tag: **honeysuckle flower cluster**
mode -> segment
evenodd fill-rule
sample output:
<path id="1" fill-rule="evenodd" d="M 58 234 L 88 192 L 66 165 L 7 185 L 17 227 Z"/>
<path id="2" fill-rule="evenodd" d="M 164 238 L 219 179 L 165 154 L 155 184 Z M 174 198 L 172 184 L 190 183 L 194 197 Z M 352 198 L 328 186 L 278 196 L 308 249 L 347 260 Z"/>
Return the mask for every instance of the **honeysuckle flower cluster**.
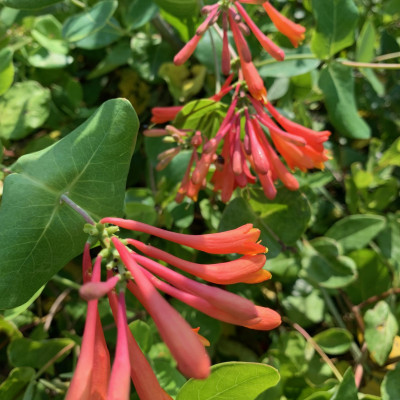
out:
<path id="1" fill-rule="evenodd" d="M 228 202 L 237 187 L 243 188 L 259 181 L 267 198 L 273 199 L 276 195 L 275 181 L 280 180 L 289 190 L 297 190 L 300 186 L 291 172 L 297 168 L 303 171 L 315 168 L 324 169 L 324 164 L 329 158 L 323 144 L 330 135 L 329 131 L 318 132 L 300 125 L 284 117 L 267 99 L 267 90 L 253 62 L 245 36 L 252 32 L 266 51 L 278 61 L 284 60 L 285 53 L 261 31 L 252 20 L 241 3 L 262 5 L 270 18 L 280 32 L 287 36 L 295 47 L 304 39 L 305 29 L 286 18 L 268 2 L 257 0 L 245 0 L 239 1 L 223 0 L 213 5 L 205 6 L 202 11 L 207 16 L 197 29 L 196 33 L 174 58 L 175 64 L 180 65 L 188 60 L 207 29 L 221 21 L 223 46 L 222 53 L 222 72 L 228 76 L 220 91 L 209 99 L 219 102 L 224 96 L 231 95 L 231 102 L 224 119 L 213 137 L 206 137 L 199 131 L 178 129 L 170 124 L 161 129 L 150 129 L 143 132 L 147 136 L 167 136 L 178 145 L 160 154 L 157 169 L 162 170 L 183 149 L 192 148 L 192 154 L 175 201 L 180 202 L 186 196 L 196 201 L 200 189 L 206 185 L 210 168 L 214 169 L 211 180 L 215 191 L 220 192 L 222 201 Z M 157 107 L 152 110 L 154 124 L 161 124 L 173 121 L 183 106 Z M 228 32 L 230 28 L 238 54 L 228 43 Z M 234 62 L 238 55 L 239 65 Z M 235 75 L 238 81 L 233 82 Z"/>
<path id="2" fill-rule="evenodd" d="M 171 398 L 160 386 L 149 363 L 139 347 L 127 324 L 125 296 L 127 291 L 138 299 L 153 319 L 161 336 L 177 362 L 178 369 L 186 376 L 202 380 L 210 374 L 210 359 L 204 347 L 210 343 L 198 333 L 198 327 L 192 328 L 158 291 L 165 293 L 216 319 L 256 330 L 268 330 L 276 328 L 281 322 L 281 316 L 271 309 L 254 305 L 251 301 L 215 286 L 211 286 L 189 278 L 157 262 L 162 261 L 176 268 L 209 282 L 224 285 L 242 282 L 247 283 L 259 283 L 271 278 L 271 274 L 264 269 L 266 248 L 258 242 L 260 231 L 249 224 L 230 231 L 212 234 L 190 235 L 171 232 L 135 221 L 116 218 L 105 218 L 95 225 L 87 225 L 86 231 L 91 235 L 85 246 L 83 258 L 83 285 L 80 291 L 81 296 L 88 301 L 88 309 L 79 359 L 66 398 L 67 400 L 114 399 L 129 400 L 131 379 L 141 400 L 166 400 Z M 237 253 L 242 255 L 237 260 L 214 264 L 200 264 L 184 260 L 135 239 L 120 239 L 115 235 L 119 227 L 145 233 L 202 251 L 214 254 L 224 254 Z M 98 311 L 98 299 L 107 295 L 117 328 L 117 342 L 113 364 L 110 368 L 110 357 L 105 340 Z M 90 255 L 90 244 L 101 242 L 103 248 L 97 256 L 93 266 Z M 101 281 L 101 268 L 107 270 L 107 281 Z"/>

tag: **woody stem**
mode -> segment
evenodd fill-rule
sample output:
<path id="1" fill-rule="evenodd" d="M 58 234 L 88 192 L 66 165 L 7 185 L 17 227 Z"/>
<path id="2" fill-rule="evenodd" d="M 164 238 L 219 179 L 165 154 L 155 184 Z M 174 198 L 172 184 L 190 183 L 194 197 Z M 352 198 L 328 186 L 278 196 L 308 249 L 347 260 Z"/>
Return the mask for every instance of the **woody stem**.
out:
<path id="1" fill-rule="evenodd" d="M 60 198 L 61 202 L 64 202 L 76 212 L 82 216 L 86 222 L 92 225 L 95 225 L 95 222 L 86 211 L 69 198 L 66 194 L 62 194 Z"/>

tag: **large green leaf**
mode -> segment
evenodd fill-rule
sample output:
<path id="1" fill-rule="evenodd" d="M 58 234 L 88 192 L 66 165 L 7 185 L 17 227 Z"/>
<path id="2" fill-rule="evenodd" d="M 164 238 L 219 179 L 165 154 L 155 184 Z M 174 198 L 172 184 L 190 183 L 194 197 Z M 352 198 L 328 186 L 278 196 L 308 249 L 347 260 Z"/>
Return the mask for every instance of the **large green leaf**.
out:
<path id="1" fill-rule="evenodd" d="M 26 9 L 28 10 L 44 8 L 62 1 L 63 0 L 3 0 L 2 2 L 5 6 L 18 9 Z"/>
<path id="2" fill-rule="evenodd" d="M 109 215 L 121 215 L 124 201 L 126 179 L 138 127 L 138 122 L 136 114 L 128 101 L 121 99 L 107 101 L 88 121 L 56 144 L 41 151 L 21 157 L 13 167 L 14 173 L 8 176 L 5 181 L 3 199 L 0 211 L 0 223 L 2 227 L 0 238 L 2 245 L 0 249 L 0 309 L 18 306 L 26 301 L 63 266 L 82 251 L 86 236 L 82 231 L 84 220 L 65 204 L 60 202 L 60 196 L 65 193 L 74 201 L 86 210 L 96 219 Z"/>
<path id="3" fill-rule="evenodd" d="M 348 137 L 358 139 L 368 139 L 371 134 L 370 128 L 358 113 L 354 92 L 354 81 L 352 69 L 337 62 L 332 62 L 327 67 L 322 70 L 318 83 L 324 94 L 326 105 L 331 122 L 340 133 Z"/>
<path id="4" fill-rule="evenodd" d="M 24 138 L 34 130 L 40 127 L 46 120 L 50 113 L 50 92 L 47 88 L 43 88 L 38 82 L 32 81 L 25 81 L 13 85 L 0 99 L 0 137 L 7 140 L 16 140 Z"/>
<path id="5" fill-rule="evenodd" d="M 104 27 L 115 11 L 118 5 L 117 0 L 103 0 L 94 5 L 93 7 L 81 13 L 69 17 L 64 23 L 62 32 L 65 39 L 71 42 L 76 42 L 98 31 Z"/>
<path id="6" fill-rule="evenodd" d="M 312 0 L 312 10 L 316 19 L 317 27 L 312 39 L 311 47 L 313 52 L 321 59 L 328 58 L 332 56 L 338 52 L 354 43 L 354 30 L 357 25 L 358 13 L 357 7 L 352 0 L 332 0 L 326 1 L 316 0 Z"/>
<path id="7" fill-rule="evenodd" d="M 211 375 L 205 380 L 198 380 L 190 379 L 182 388 L 177 396 L 177 400 L 191 400 L 195 399 L 200 400 L 223 400 L 227 399 L 232 400 L 255 400 L 261 393 L 277 384 L 280 378 L 277 370 L 270 366 L 263 364 L 239 362 L 228 362 L 215 365 L 211 368 Z"/>

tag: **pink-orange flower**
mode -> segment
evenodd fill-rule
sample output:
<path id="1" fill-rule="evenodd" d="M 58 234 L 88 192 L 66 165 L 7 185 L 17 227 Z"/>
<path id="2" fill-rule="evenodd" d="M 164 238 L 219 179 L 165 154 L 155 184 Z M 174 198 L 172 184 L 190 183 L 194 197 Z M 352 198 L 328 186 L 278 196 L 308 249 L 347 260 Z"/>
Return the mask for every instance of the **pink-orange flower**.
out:
<path id="1" fill-rule="evenodd" d="M 283 34 L 289 38 L 294 47 L 298 47 L 299 42 L 303 40 L 305 36 L 305 28 L 302 26 L 293 22 L 289 19 L 284 16 L 277 10 L 268 1 L 262 4 L 268 15 L 278 30 Z"/>

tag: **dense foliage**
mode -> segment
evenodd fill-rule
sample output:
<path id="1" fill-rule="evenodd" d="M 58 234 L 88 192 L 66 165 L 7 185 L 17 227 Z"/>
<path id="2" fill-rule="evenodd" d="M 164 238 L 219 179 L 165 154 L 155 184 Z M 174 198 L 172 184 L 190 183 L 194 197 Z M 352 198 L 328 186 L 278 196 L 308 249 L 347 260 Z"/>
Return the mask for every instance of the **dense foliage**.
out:
<path id="1" fill-rule="evenodd" d="M 217 162 L 210 162 L 193 196 L 182 190 L 187 165 L 200 146 L 194 139 L 198 130 L 206 143 L 215 136 L 228 111 L 236 87 L 228 87 L 228 97 L 218 96 L 226 78 L 221 72 L 223 35 L 213 27 L 203 34 L 192 56 L 175 66 L 174 57 L 193 36 L 205 17 L 199 12 L 204 5 L 213 5 L 216 1 L 183 0 L 0 0 L 0 136 L 1 142 L 0 285 L 0 400 L 64 399 L 76 366 L 88 307 L 80 295 L 82 253 L 87 236 L 81 216 L 59 200 L 67 194 L 95 220 L 116 215 L 181 233 L 200 234 L 230 230 L 249 223 L 261 231 L 262 244 L 269 248 L 264 269 L 272 273 L 272 279 L 252 285 L 237 283 L 223 287 L 281 315 L 283 324 L 270 332 L 252 330 L 215 320 L 166 295 L 167 299 L 210 344 L 211 374 L 207 380 L 188 380 L 178 369 L 152 318 L 134 296 L 126 296 L 128 326 L 150 363 L 162 388 L 177 400 L 207 399 L 268 400 L 369 399 L 396 400 L 400 399 L 400 341 L 399 330 L 400 258 L 399 171 L 400 161 L 400 64 L 400 6 L 398 0 L 277 0 L 271 2 L 283 15 L 306 28 L 304 40 L 300 44 L 282 35 L 268 17 L 260 1 L 241 1 L 254 24 L 286 52 L 283 62 L 268 54 L 253 35 L 245 36 L 255 66 L 267 90 L 267 99 L 283 117 L 319 132 L 331 131 L 321 160 L 306 168 L 297 167 L 278 149 L 298 186 L 274 178 L 263 182 L 262 168 L 252 165 L 256 178 L 239 187 L 232 186 L 228 197 L 212 174 L 228 160 L 220 145 Z M 151 243 L 168 253 L 198 263 L 221 263 L 234 257 L 206 254 L 152 237 Z M 100 298 L 98 305 L 106 341 L 113 356 L 118 332 L 107 298 Z M 171 117 L 159 122 L 151 108 L 179 106 Z M 134 237 L 146 244 L 151 239 L 148 233 L 133 233 Z M 231 59 L 233 74 L 240 69 L 240 61 Z M 234 122 L 239 128 L 247 123 L 243 115 Z M 166 122 L 174 125 L 158 135 L 153 129 L 164 129 Z M 140 398 L 132 386 L 132 399 Z M 250 96 L 259 100 L 248 84 Z M 235 33 L 228 38 L 233 47 Z M 133 236 L 122 230 L 121 237 Z"/>

